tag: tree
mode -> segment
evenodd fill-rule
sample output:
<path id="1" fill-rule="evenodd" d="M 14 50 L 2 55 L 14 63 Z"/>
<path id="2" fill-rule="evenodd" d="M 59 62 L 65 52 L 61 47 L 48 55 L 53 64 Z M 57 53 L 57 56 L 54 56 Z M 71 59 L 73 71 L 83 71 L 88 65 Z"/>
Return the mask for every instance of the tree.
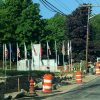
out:
<path id="1" fill-rule="evenodd" d="M 88 11 L 88 7 L 80 7 L 78 8 L 74 11 L 68 16 L 68 20 L 66 22 L 67 25 L 66 26 L 67 30 L 65 34 L 65 37 L 72 41 L 72 45 L 73 57 L 74 60 L 79 61 L 83 59 L 84 61 L 85 59 L 85 55 L 86 49 L 85 51 L 86 45 L 86 31 L 87 27 Z M 91 59 L 90 54 L 92 54 L 93 44 L 92 46 L 93 42 L 92 44 L 93 40 L 93 34 L 91 30 L 90 29 L 89 40 L 89 59 L 90 57 Z M 67 41 L 66 42 L 67 44 Z"/>
<path id="2" fill-rule="evenodd" d="M 62 46 L 62 41 L 66 39 L 64 38 L 65 28 L 64 30 L 65 23 L 65 19 L 66 17 L 57 13 L 58 14 L 53 15 L 55 16 L 49 19 L 47 19 L 47 25 L 45 29 L 46 31 L 46 40 L 45 38 L 46 42 L 48 39 L 52 45 L 53 48 L 54 46 L 54 41 L 57 41 L 57 47 L 61 53 L 61 46 L 62 48 L 61 44 Z"/>
<path id="3" fill-rule="evenodd" d="M 0 9 L 0 42 L 3 43 L 10 43 L 8 42 L 15 44 L 13 43 L 19 42 L 21 47 L 25 41 L 28 46 L 28 50 L 30 47 L 31 41 L 35 43 L 36 43 L 42 40 L 43 39 L 40 39 L 44 37 L 43 32 L 44 34 L 44 30 L 46 23 L 45 25 L 45 21 L 39 13 L 40 13 L 39 6 L 39 4 L 31 2 L 33 1 L 31 0 L 6 0 L 5 2 Z M 14 45 L 15 47 L 16 50 L 16 45 Z"/>
<path id="4" fill-rule="evenodd" d="M 89 24 L 91 24 L 93 31 L 94 35 L 94 39 L 93 37 L 94 41 L 95 55 L 96 57 L 100 57 L 100 14 L 96 15 L 96 16 L 92 18 L 90 22 L 92 22 Z"/>
<path id="5" fill-rule="evenodd" d="M 42 36 L 45 25 L 45 21 L 41 18 L 43 17 L 39 15 L 40 10 L 39 9 L 39 4 L 33 3 L 32 0 L 7 0 L 4 5 L 3 8 L 0 9 L 0 26 L 1 42 L 20 42 L 21 45 L 24 41 L 25 42 L 29 43 L 31 41 L 35 42 L 39 42 L 41 40 L 41 36 Z"/>

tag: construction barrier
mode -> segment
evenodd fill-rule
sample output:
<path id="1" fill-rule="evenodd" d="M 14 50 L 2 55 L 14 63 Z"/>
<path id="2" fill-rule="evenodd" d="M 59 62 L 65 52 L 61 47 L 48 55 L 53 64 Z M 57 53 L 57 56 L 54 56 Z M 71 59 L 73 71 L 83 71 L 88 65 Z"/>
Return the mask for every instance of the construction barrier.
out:
<path id="1" fill-rule="evenodd" d="M 43 78 L 43 92 L 52 92 L 52 78 L 53 78 L 51 74 L 45 74 Z"/>
<path id="2" fill-rule="evenodd" d="M 35 90 L 34 87 L 35 83 L 33 79 L 31 78 L 29 82 L 30 84 L 29 88 L 30 86 L 29 93 L 32 94 L 33 94 Z"/>
<path id="3" fill-rule="evenodd" d="M 77 84 L 81 84 L 82 82 L 82 75 L 81 71 L 77 71 L 76 74 L 76 82 Z"/>
<path id="4" fill-rule="evenodd" d="M 100 75 L 100 62 L 96 62 L 96 75 Z"/>

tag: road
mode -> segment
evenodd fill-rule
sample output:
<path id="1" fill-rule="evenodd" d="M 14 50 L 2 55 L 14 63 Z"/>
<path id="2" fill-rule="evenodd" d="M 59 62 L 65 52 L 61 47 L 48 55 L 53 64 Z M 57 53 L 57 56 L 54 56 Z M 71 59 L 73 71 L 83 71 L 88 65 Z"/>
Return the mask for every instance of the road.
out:
<path id="1" fill-rule="evenodd" d="M 41 100 L 100 100 L 100 77 L 97 78 L 97 79 L 90 82 L 81 86 L 66 93 L 53 96 L 45 98 L 41 98 Z"/>
<path id="2" fill-rule="evenodd" d="M 70 91 L 65 93 L 52 96 L 46 97 L 40 97 L 28 99 L 26 100 L 100 100 L 100 77 L 99 77 L 94 80 L 90 82 L 80 86 Z"/>

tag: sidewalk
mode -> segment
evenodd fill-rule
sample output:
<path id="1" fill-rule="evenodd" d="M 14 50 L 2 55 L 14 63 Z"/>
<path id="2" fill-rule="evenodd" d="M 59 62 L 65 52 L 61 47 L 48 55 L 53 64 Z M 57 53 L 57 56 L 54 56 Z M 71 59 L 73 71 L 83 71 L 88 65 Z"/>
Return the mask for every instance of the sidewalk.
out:
<path id="1" fill-rule="evenodd" d="M 76 79 L 72 80 L 66 82 L 70 83 L 63 86 L 61 86 L 55 90 L 51 91 L 53 92 L 47 93 L 43 93 L 42 90 L 36 90 L 36 93 L 38 97 L 43 97 L 50 96 L 58 94 L 64 93 L 76 88 L 77 87 L 89 82 L 93 80 L 98 77 L 100 76 L 92 75 L 86 75 L 85 78 L 82 78 L 82 84 L 76 84 L 76 80 L 74 80 Z M 16 95 L 20 92 L 15 92 L 11 93 L 5 94 L 5 96 L 11 95 L 13 99 L 15 96 L 16 98 Z"/>
<path id="2" fill-rule="evenodd" d="M 85 78 L 82 78 L 82 84 L 78 84 L 77 85 L 76 80 L 66 81 L 70 83 L 70 84 L 65 86 L 64 84 L 64 86 L 60 86 L 57 90 L 54 90 L 50 93 L 43 93 L 42 90 L 38 90 L 36 91 L 37 95 L 41 97 L 42 96 L 49 96 L 63 93 L 67 92 L 79 86 L 89 82 L 97 78 L 99 76 L 93 75 L 86 75 Z"/>

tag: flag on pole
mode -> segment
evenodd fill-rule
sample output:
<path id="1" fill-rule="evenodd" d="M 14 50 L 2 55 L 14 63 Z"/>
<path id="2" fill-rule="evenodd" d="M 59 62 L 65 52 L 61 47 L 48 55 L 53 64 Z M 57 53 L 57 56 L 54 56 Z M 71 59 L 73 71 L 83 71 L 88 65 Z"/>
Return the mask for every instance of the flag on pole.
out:
<path id="1" fill-rule="evenodd" d="M 70 43 L 69 51 L 72 52 L 71 40 Z"/>
<path id="2" fill-rule="evenodd" d="M 36 57 L 37 55 L 37 53 L 35 47 L 33 45 L 33 51 L 35 55 Z"/>
<path id="3" fill-rule="evenodd" d="M 62 54 L 65 55 L 65 49 L 64 42 L 63 40 L 62 50 Z"/>
<path id="4" fill-rule="evenodd" d="M 25 42 L 24 44 L 24 54 L 26 60 L 27 58 L 27 50 Z"/>
<path id="5" fill-rule="evenodd" d="M 56 40 L 55 42 L 55 52 L 56 60 L 55 60 L 57 64 L 57 49 Z"/>
<path id="6" fill-rule="evenodd" d="M 10 57 L 10 70 L 11 68 L 11 62 L 12 52 L 11 43 L 9 43 L 9 47 Z"/>
<path id="7" fill-rule="evenodd" d="M 5 49 L 4 45 L 6 44 L 3 44 L 3 70 L 4 68 L 4 47 Z"/>
<path id="8" fill-rule="evenodd" d="M 17 57 L 21 58 L 20 57 L 20 50 L 18 46 L 18 43 L 17 46 Z"/>
<path id="9" fill-rule="evenodd" d="M 49 55 L 51 55 L 51 51 L 48 43 L 47 41 L 47 50 Z"/>
<path id="10" fill-rule="evenodd" d="M 35 68 L 34 63 L 34 52 L 33 47 L 33 43 L 31 41 L 31 47 L 32 59 L 32 68 L 34 66 Z"/>
<path id="11" fill-rule="evenodd" d="M 37 53 L 35 48 L 33 44 L 34 43 L 31 43 L 32 55 L 33 57 L 34 55 L 37 56 Z"/>
<path id="12" fill-rule="evenodd" d="M 8 50 L 6 44 L 5 45 L 5 51 L 4 49 L 5 53 L 4 51 L 5 55 L 5 59 L 9 58 L 8 57 Z"/>
<path id="13" fill-rule="evenodd" d="M 70 44 L 68 40 L 67 49 L 67 53 L 69 57 L 70 51 Z"/>

